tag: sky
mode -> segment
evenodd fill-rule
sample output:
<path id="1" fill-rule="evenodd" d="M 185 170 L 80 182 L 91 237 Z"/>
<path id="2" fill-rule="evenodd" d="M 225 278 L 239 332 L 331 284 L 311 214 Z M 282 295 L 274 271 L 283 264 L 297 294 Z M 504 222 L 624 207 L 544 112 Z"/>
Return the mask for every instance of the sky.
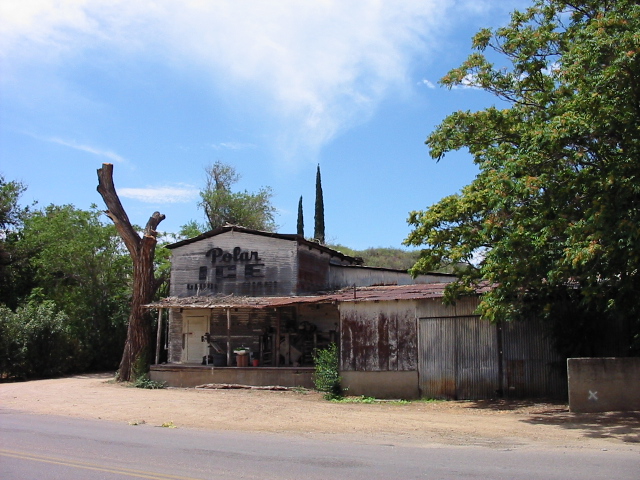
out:
<path id="1" fill-rule="evenodd" d="M 19 201 L 23 205 L 72 204 L 81 209 L 106 208 L 97 190 L 97 170 L 104 163 L 113 163 L 115 187 L 132 223 L 143 226 L 155 210 L 167 215 L 158 230 L 175 233 L 190 220 L 204 221 L 203 211 L 198 208 L 199 192 L 205 182 L 205 167 L 217 161 L 232 165 L 242 177 L 234 188 L 251 192 L 271 187 L 279 233 L 296 233 L 299 197 L 303 197 L 305 236 L 313 237 L 316 167 L 321 169 L 327 242 L 360 250 L 372 247 L 400 247 L 411 230 L 407 220 L 410 211 L 423 210 L 473 181 L 477 171 L 468 152 L 451 152 L 438 163 L 430 157 L 424 140 L 447 115 L 458 110 L 480 110 L 498 101 L 478 88 L 442 88 L 437 81 L 471 54 L 471 38 L 480 28 L 505 26 L 513 9 L 523 9 L 530 3 L 523 0 L 135 0 L 8 0 L 0 3 L 0 173 L 8 180 L 18 180 L 28 188 Z"/>

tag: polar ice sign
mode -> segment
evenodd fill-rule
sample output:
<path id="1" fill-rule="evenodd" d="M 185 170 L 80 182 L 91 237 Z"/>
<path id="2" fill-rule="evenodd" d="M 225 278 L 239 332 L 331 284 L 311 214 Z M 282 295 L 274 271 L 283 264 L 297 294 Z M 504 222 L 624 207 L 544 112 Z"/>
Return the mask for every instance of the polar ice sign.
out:
<path id="1" fill-rule="evenodd" d="M 235 247 L 232 252 L 226 252 L 220 248 L 215 247 L 206 252 L 206 256 L 211 258 L 211 263 L 213 264 L 227 262 L 225 263 L 234 262 L 241 262 L 260 261 L 260 259 L 257 251 L 242 251 L 241 247 Z"/>
<path id="2" fill-rule="evenodd" d="M 209 265 L 198 267 L 198 283 L 187 284 L 187 290 L 205 291 L 206 290 L 214 293 L 223 292 L 227 293 L 231 292 L 243 294 L 264 294 L 273 289 L 277 286 L 277 281 L 264 281 L 265 273 L 265 266 L 257 251 L 244 250 L 239 246 L 230 251 L 226 251 L 219 247 L 215 247 L 208 250 L 205 255 L 209 260 Z"/>

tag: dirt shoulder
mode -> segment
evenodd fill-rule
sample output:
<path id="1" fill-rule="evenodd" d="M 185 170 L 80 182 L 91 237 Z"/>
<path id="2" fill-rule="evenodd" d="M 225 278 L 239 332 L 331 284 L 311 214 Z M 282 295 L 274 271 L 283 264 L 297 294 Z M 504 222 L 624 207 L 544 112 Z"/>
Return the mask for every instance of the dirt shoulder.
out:
<path id="1" fill-rule="evenodd" d="M 364 442 L 386 442 L 420 444 L 478 445 L 500 448 L 511 448 L 524 445 L 546 447 L 616 449 L 640 451 L 640 413 L 571 414 L 563 404 L 507 401 L 470 401 L 357 404 L 327 402 L 316 392 L 245 390 L 212 390 L 178 389 L 144 390 L 113 383 L 109 374 L 95 374 L 48 380 L 0 384 L 0 408 L 40 414 L 60 415 L 138 424 L 162 425 L 170 422 L 178 428 L 186 428 L 299 434 L 312 436 L 331 435 L 355 435 Z"/>

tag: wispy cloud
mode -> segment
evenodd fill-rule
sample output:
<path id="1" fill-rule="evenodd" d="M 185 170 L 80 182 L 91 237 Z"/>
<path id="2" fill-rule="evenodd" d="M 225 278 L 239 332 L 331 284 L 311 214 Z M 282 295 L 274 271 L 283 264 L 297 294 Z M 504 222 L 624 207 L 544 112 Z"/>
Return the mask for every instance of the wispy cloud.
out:
<path id="1" fill-rule="evenodd" d="M 322 0 L 318 1 L 280 0 L 276 2 L 246 2 L 234 0 L 176 2 L 171 0 L 80 0 L 64 2 L 56 0 L 36 0 L 29 2 L 0 2 L 0 56 L 17 63 L 33 61 L 48 62 L 82 58 L 83 53 L 106 47 L 111 54 L 146 55 L 180 70 L 196 68 L 212 88 L 223 92 L 231 105 L 245 104 L 265 113 L 266 138 L 272 138 L 292 159 L 301 152 L 316 151 L 341 132 L 370 118 L 379 104 L 392 92 L 411 89 L 412 61 L 429 54 L 452 17 L 451 13 L 472 15 L 459 6 L 469 4 L 482 11 L 490 7 L 488 0 L 406 0 L 399 2 Z M 219 144 L 219 148 L 237 148 L 236 143 Z M 425 80 L 424 84 L 431 89 L 433 84 Z"/>
<path id="2" fill-rule="evenodd" d="M 119 196 L 144 202 L 145 203 L 158 203 L 162 204 L 171 203 L 182 203 L 191 202 L 198 197 L 199 190 L 191 186 L 158 186 L 156 187 L 134 188 L 119 188 L 118 191 Z"/>
<path id="3" fill-rule="evenodd" d="M 436 85 L 432 82 L 427 79 L 422 79 L 419 83 L 418 81 L 418 85 L 422 85 L 425 86 L 430 89 L 435 89 L 436 87 Z"/>
<path id="4" fill-rule="evenodd" d="M 118 154 L 108 150 L 104 150 L 91 146 L 87 145 L 79 144 L 73 141 L 64 140 L 59 138 L 53 137 L 45 138 L 44 140 L 78 150 L 90 153 L 99 156 L 105 157 L 113 161 L 121 163 L 127 162 L 125 158 Z"/>
<path id="5" fill-rule="evenodd" d="M 224 150 L 222 149 L 231 150 L 240 150 L 251 149 L 256 148 L 256 145 L 250 143 L 232 142 L 222 142 L 220 143 L 211 145 L 214 149 L 219 150 Z"/>

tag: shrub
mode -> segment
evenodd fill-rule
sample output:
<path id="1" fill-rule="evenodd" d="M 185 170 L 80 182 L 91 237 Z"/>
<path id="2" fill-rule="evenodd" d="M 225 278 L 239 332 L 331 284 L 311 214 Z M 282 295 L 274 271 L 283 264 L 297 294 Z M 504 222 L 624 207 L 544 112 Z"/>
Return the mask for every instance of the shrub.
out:
<path id="1" fill-rule="evenodd" d="M 5 307 L 0 307 L 0 372 L 4 378 L 21 378 L 50 377 L 66 373 L 72 370 L 74 366 L 74 342 L 68 328 L 68 318 L 63 312 L 58 312 L 54 303 L 50 301 L 38 302 L 29 301 L 24 307 L 18 307 L 15 313 Z"/>
<path id="2" fill-rule="evenodd" d="M 342 397 L 341 378 L 339 374 L 339 362 L 338 349 L 336 343 L 332 343 L 325 349 L 318 349 L 314 353 L 315 372 L 313 376 L 314 384 L 317 390 L 324 393 L 325 399 L 332 399 Z"/>

